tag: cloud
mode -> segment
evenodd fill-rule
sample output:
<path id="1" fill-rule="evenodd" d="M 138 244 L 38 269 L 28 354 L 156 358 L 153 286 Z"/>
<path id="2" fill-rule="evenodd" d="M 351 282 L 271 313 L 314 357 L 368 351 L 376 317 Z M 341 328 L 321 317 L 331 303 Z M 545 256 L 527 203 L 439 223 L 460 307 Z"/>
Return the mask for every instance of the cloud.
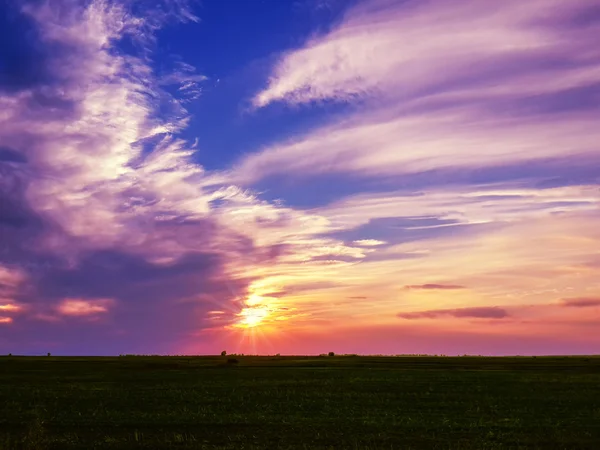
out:
<path id="1" fill-rule="evenodd" d="M 383 245 L 387 242 L 383 241 L 374 239 L 359 239 L 361 240 L 357 240 L 353 241 L 353 244 L 366 247 L 371 247 Z"/>
<path id="2" fill-rule="evenodd" d="M 7 303 L 3 304 L 0 304 L 0 311 L 9 312 L 17 312 L 22 310 L 22 307 L 13 303 Z"/>
<path id="3" fill-rule="evenodd" d="M 348 108 L 332 117 L 329 123 L 279 143 L 269 145 L 240 159 L 233 171 L 233 178 L 249 184 L 282 174 L 300 179 L 325 174 L 343 174 L 368 179 L 425 173 L 434 179 L 437 171 L 474 173 L 491 168 L 527 164 L 568 157 L 574 162 L 597 157 L 600 138 L 592 98 L 596 98 L 600 89 L 600 55 L 594 42 L 599 25 L 593 20 L 586 26 L 580 26 L 579 17 L 590 15 L 600 2 L 574 1 L 567 6 L 558 0 L 524 2 L 512 0 L 488 8 L 475 0 L 452 5 L 442 0 L 425 2 L 369 0 L 350 8 L 341 22 L 329 32 L 311 39 L 301 48 L 289 51 L 276 64 L 266 89 L 253 98 L 255 106 L 261 107 L 277 101 L 293 104 L 327 101 L 360 102 L 360 108 Z"/>
<path id="4" fill-rule="evenodd" d="M 24 271 L 14 268 L 3 266 L 0 261 L 0 312 L 6 313 L 11 312 L 20 312 L 24 307 L 13 300 L 16 298 L 24 283 L 28 280 L 24 272 Z"/>
<path id="5" fill-rule="evenodd" d="M 68 316 L 87 316 L 100 314 L 108 312 L 109 308 L 113 302 L 111 299 L 65 299 L 58 305 L 57 309 L 60 314 Z"/>
<path id="6" fill-rule="evenodd" d="M 569 87 L 581 83 L 592 83 L 598 80 L 597 66 L 585 64 L 597 57 L 591 37 L 595 31 L 594 27 L 579 27 L 576 18 L 597 6 L 597 2 L 575 1 L 567 6 L 558 0 L 521 2 L 512 0 L 491 7 L 472 0 L 453 6 L 441 0 L 426 2 L 408 1 L 371 0 L 362 2 L 348 10 L 342 22 L 329 33 L 309 39 L 302 48 L 288 52 L 278 61 L 266 88 L 253 98 L 254 106 L 263 107 L 274 101 L 300 103 L 331 99 L 341 101 L 351 100 L 358 96 L 396 95 L 403 98 L 442 86 L 468 80 L 473 84 L 481 83 L 481 74 L 495 81 L 500 77 L 509 80 L 510 86 L 497 84 L 496 90 L 511 93 L 514 86 L 532 92 Z M 525 82 L 532 66 L 540 59 L 556 57 L 556 50 L 578 52 L 583 59 L 575 69 L 569 67 L 562 71 L 569 76 L 559 82 L 548 76 L 534 85 Z M 521 68 L 513 66 L 511 72 L 497 73 L 506 63 L 521 63 Z M 566 56 L 572 60 L 578 58 L 572 54 Z M 540 15 L 540 8 L 544 8 L 544 16 Z"/>
<path id="7" fill-rule="evenodd" d="M 326 217 L 332 228 L 348 230 L 354 229 L 360 232 L 377 233 L 378 237 L 383 235 L 382 229 L 387 229 L 390 235 L 385 237 L 392 242 L 400 237 L 404 242 L 407 235 L 431 237 L 456 233 L 461 226 L 512 222 L 527 219 L 551 217 L 561 214 L 594 213 L 600 204 L 600 191 L 596 185 L 559 187 L 543 189 L 515 187 L 501 183 L 493 183 L 488 185 L 433 187 L 414 192 L 397 191 L 359 194 L 346 197 L 320 208 L 316 208 L 310 212 Z M 341 233 L 342 237 L 353 233 Z"/>
<path id="8" fill-rule="evenodd" d="M 183 105 L 204 78 L 183 62 L 176 63 L 172 72 L 156 74 L 151 64 L 155 30 L 166 23 L 194 19 L 185 1 L 164 0 L 154 8 L 138 10 L 135 3 L 114 1 L 68 2 L 58 12 L 45 2 L 31 2 L 13 13 L 25 18 L 34 30 L 46 57 L 38 61 L 45 75 L 0 91 L 0 297 L 23 307 L 8 340 L 35 347 L 35 336 L 44 336 L 77 353 L 104 343 L 104 351 L 121 351 L 125 339 L 130 349 L 159 348 L 168 351 L 206 325 L 206 313 L 216 307 L 225 311 L 224 321 L 234 321 L 252 281 L 260 276 L 254 272 L 283 255 L 282 243 L 290 233 L 289 225 L 310 225 L 310 217 L 265 203 L 236 186 L 218 181 L 190 159 L 195 150 L 176 136 L 190 119 Z M 102 325 L 94 323 L 83 329 L 72 320 L 85 316 L 103 316 Z M 308 248 L 323 245 L 336 248 L 332 238 L 304 246 L 312 257 L 321 254 Z M 126 53 L 120 47 L 125 39 L 136 44 Z M 285 223 L 273 226 L 272 217 L 285 217 Z M 70 317 L 70 332 L 66 333 L 61 323 Z M 88 336 L 76 341 L 69 340 L 70 333 Z M 172 93 L 166 89 L 173 84 L 181 86 Z M 247 227 L 248 218 L 256 227 Z"/>
<path id="9" fill-rule="evenodd" d="M 596 298 L 588 297 L 590 298 L 583 297 L 578 298 L 568 298 L 562 299 L 561 304 L 562 306 L 567 307 L 583 308 L 600 306 L 600 298 Z"/>
<path id="10" fill-rule="evenodd" d="M 317 174 L 346 174 L 368 178 L 420 173 L 435 170 L 458 171 L 500 166 L 561 157 L 570 152 L 573 158 L 585 158 L 598 152 L 597 143 L 600 136 L 591 113 L 574 114 L 556 113 L 546 117 L 541 114 L 520 114 L 516 111 L 513 117 L 494 117 L 493 111 L 483 111 L 469 105 L 458 105 L 449 111 L 433 110 L 423 113 L 408 114 L 391 110 L 366 110 L 350 118 L 312 131 L 291 141 L 268 146 L 257 153 L 244 156 L 234 168 L 232 178 L 245 183 L 254 183 L 267 177 L 284 173 L 299 179 L 308 178 Z"/>
<path id="11" fill-rule="evenodd" d="M 195 19 L 182 1 L 160 1 L 157 9 L 140 9 L 139 3 L 110 1 L 72 2 L 57 12 L 44 2 L 29 2 L 24 17 L 35 38 L 32 49 L 17 49 L 34 61 L 0 87 L 0 311 L 5 325 L 0 340 L 4 347 L 80 354 L 163 353 L 209 348 L 211 333 L 238 321 L 252 309 L 268 312 L 269 326 L 285 320 L 286 330 L 332 329 L 330 325 L 349 323 L 365 331 L 381 326 L 398 327 L 395 315 L 405 285 L 435 292 L 434 286 L 458 304 L 506 305 L 448 309 L 433 295 L 423 295 L 422 311 L 404 313 L 415 317 L 472 317 L 493 320 L 508 316 L 515 304 L 547 302 L 548 290 L 583 299 L 598 278 L 593 249 L 598 248 L 598 191 L 593 170 L 598 140 L 596 121 L 585 107 L 571 107 L 558 101 L 572 88 L 583 89 L 594 79 L 596 55 L 591 47 L 580 64 L 568 69 L 574 45 L 586 46 L 589 29 L 573 30 L 570 9 L 559 18 L 553 9 L 537 24 L 533 6 L 510 4 L 508 10 L 481 8 L 476 2 L 451 8 L 444 4 L 431 16 L 429 3 L 409 3 L 401 12 L 398 2 L 362 3 L 333 31 L 340 46 L 359 44 L 358 52 L 397 41 L 394 33 L 424 34 L 437 26 L 442 34 L 429 33 L 426 50 L 412 55 L 403 68 L 435 71 L 430 77 L 396 70 L 398 52 L 389 52 L 392 65 L 371 69 L 361 62 L 344 63 L 348 49 L 340 47 L 341 64 L 358 72 L 329 70 L 339 91 L 313 75 L 314 87 L 278 91 L 290 75 L 285 70 L 266 93 L 268 101 L 348 100 L 365 94 L 361 108 L 323 127 L 249 155 L 230 171 L 211 172 L 194 162 L 195 147 L 178 137 L 191 120 L 184 105 L 200 93 L 204 77 L 177 59 L 166 72 L 153 69 L 152 54 L 156 30 L 165 23 Z M 298 209 L 249 190 L 250 184 L 271 174 L 309 178 L 320 172 L 329 185 L 334 171 L 341 172 L 353 186 L 352 194 Z M 524 41 L 485 36 L 480 45 L 492 45 L 494 59 L 479 61 L 477 33 L 485 33 L 490 21 L 498 27 L 518 28 Z M 449 33 L 473 18 L 478 27 L 467 27 L 449 55 L 457 58 L 440 82 L 439 58 Z M 383 174 L 399 184 L 363 192 L 355 177 L 380 179 Z M 552 73 L 540 36 L 541 32 L 557 62 Z M 407 283 L 432 279 L 454 281 L 457 285 L 425 284 L 412 286 Z M 560 37 L 544 21 L 554 21 L 565 29 Z M 536 321 L 553 311 L 541 309 L 531 313 Z M 364 27 L 359 41 L 344 38 Z M 16 82 L 32 66 L 40 72 Z M 522 160 L 537 157 L 536 166 L 521 166 Z M 435 322 L 442 337 L 447 323 Z M 314 38 L 325 44 L 333 34 Z M 496 58 L 504 45 L 507 58 Z M 391 27 L 390 17 L 405 27 Z M 504 16 L 515 13 L 514 25 Z M 532 103 L 547 109 L 530 110 Z M 499 60 L 511 62 L 502 70 Z"/>
<path id="12" fill-rule="evenodd" d="M 335 258 L 362 258 L 368 250 L 346 245 L 339 239 L 317 236 L 329 226 L 324 218 L 262 200 L 252 193 L 193 162 L 194 147 L 177 136 L 190 119 L 184 105 L 204 78 L 188 65 L 176 60 L 171 71 L 155 71 L 152 64 L 153 36 L 160 26 L 175 20 L 191 20 L 190 12 L 184 12 L 185 1 L 159 1 L 156 8 L 138 10 L 135 3 L 112 1 L 71 2 L 58 12 L 46 3 L 29 2 L 20 13 L 34 26 L 47 58 L 42 60 L 44 76 L 0 92 L 0 302 L 23 308 L 11 321 L 11 332 L 6 342 L 32 349 L 53 345 L 69 353 L 172 352 L 203 330 L 212 328 L 209 311 L 220 310 L 221 328 L 238 320 L 249 295 L 286 291 L 286 286 L 324 286 L 309 275 L 327 254 Z M 289 317 L 293 309 L 284 305 L 272 307 L 279 317 Z M 319 273 L 328 278 L 336 269 L 328 264 Z M 274 284 L 281 275 L 288 277 L 284 286 Z M 260 280 L 274 280 L 258 288 Z M 17 311 L 3 310 L 3 318 Z"/>
<path id="13" fill-rule="evenodd" d="M 405 286 L 405 289 L 412 290 L 450 290 L 465 289 L 465 286 L 460 285 L 448 284 L 422 284 L 418 285 L 409 285 Z"/>
<path id="14" fill-rule="evenodd" d="M 160 86 L 177 86 L 177 90 L 180 95 L 179 99 L 185 103 L 193 101 L 199 98 L 202 93 L 201 83 L 209 79 L 207 76 L 196 73 L 196 68 L 189 64 L 179 60 L 177 60 L 173 63 L 174 67 L 168 71 L 166 75 L 159 77 L 158 82 Z"/>
<path id="15" fill-rule="evenodd" d="M 398 317 L 405 319 L 420 319 L 427 318 L 431 319 L 440 317 L 441 316 L 449 316 L 457 318 L 476 318 L 499 319 L 510 317 L 509 313 L 505 309 L 497 307 L 464 307 L 466 308 L 430 310 L 404 313 L 399 313 Z"/>

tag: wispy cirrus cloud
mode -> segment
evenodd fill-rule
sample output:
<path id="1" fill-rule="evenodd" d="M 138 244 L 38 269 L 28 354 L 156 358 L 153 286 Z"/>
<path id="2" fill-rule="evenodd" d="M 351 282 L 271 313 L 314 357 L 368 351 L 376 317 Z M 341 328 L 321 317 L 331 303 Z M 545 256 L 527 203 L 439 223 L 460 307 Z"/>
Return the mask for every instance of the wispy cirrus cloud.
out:
<path id="1" fill-rule="evenodd" d="M 580 18 L 593 12 L 598 5 L 595 1 L 575 1 L 567 5 L 559 0 L 522 2 L 514 0 L 491 6 L 472 0 L 452 5 L 440 0 L 425 3 L 416 1 L 398 2 L 387 0 L 362 1 L 349 10 L 340 24 L 329 33 L 309 39 L 302 48 L 285 53 L 277 64 L 266 88 L 254 97 L 254 105 L 261 107 L 275 101 L 302 103 L 323 100 L 351 100 L 358 96 L 381 96 L 405 99 L 466 81 L 478 87 L 490 87 L 510 95 L 520 90 L 536 93 L 598 83 L 597 51 L 591 38 L 597 28 L 595 23 L 581 24 Z M 557 57 L 573 62 L 573 66 L 551 69 L 542 80 L 536 75 L 534 85 L 530 82 L 537 63 Z M 559 73 L 568 75 L 559 82 L 551 76 Z M 500 79 L 509 83 L 496 88 Z M 507 72 L 507 64 L 520 64 L 521 68 L 511 65 Z"/>
<path id="2" fill-rule="evenodd" d="M 425 283 L 427 284 L 413 285 L 406 285 L 404 289 L 413 290 L 450 290 L 465 289 L 465 286 L 452 284 Z"/>
<path id="3" fill-rule="evenodd" d="M 568 156 L 570 163 L 599 155 L 595 107 L 586 99 L 597 98 L 600 91 L 600 55 L 594 42 L 599 27 L 593 12 L 599 5 L 597 1 L 551 2 L 528 2 L 510 1 L 490 7 L 474 0 L 451 5 L 443 1 L 432 2 L 371 0 L 350 8 L 341 23 L 330 32 L 308 40 L 303 47 L 289 51 L 275 64 L 268 86 L 253 98 L 255 106 L 260 107 L 279 101 L 291 104 L 304 104 L 316 101 L 361 101 L 361 108 L 335 117 L 331 123 L 242 158 L 234 171 L 235 176 L 250 183 L 282 173 L 300 178 L 333 173 L 365 178 L 386 177 L 435 171 L 450 171 L 436 175 L 452 180 L 452 172 L 547 161 Z M 589 16 L 593 19 L 582 24 L 581 17 Z M 548 176 L 560 176 L 561 169 Z"/>

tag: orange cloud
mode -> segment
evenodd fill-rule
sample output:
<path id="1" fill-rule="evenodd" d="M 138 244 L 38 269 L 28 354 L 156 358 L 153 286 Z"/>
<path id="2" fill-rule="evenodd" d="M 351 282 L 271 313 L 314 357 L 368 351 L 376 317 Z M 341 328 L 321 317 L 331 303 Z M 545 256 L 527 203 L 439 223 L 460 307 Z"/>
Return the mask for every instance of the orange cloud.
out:
<path id="1" fill-rule="evenodd" d="M 22 309 L 22 307 L 18 305 L 11 303 L 7 303 L 5 304 L 0 304 L 0 311 L 15 312 L 21 311 Z"/>

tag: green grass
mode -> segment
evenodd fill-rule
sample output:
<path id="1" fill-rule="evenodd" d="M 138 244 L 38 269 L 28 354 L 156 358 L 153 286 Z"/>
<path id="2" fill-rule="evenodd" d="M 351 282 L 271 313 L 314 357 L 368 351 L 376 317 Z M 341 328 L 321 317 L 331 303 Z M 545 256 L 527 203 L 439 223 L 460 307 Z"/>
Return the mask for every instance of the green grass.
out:
<path id="1" fill-rule="evenodd" d="M 305 448 L 382 449 L 600 449 L 600 357 L 485 358 L 475 357 L 235 357 L 239 363 L 227 363 L 228 357 L 122 357 L 116 358 L 0 357 L 0 449 L 203 449 L 301 449 Z"/>

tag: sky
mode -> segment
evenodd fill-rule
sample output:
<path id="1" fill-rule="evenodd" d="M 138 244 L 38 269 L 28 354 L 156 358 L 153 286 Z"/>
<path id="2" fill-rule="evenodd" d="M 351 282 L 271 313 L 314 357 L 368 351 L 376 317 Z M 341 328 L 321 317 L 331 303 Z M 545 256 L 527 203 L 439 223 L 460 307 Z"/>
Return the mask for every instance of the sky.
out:
<path id="1" fill-rule="evenodd" d="M 0 353 L 74 355 L 161 354 L 318 354 L 322 353 L 487 355 L 600 354 L 600 94 L 600 0 L 507 0 L 502 2 L 427 0 L 20 0 L 0 3 Z"/>

